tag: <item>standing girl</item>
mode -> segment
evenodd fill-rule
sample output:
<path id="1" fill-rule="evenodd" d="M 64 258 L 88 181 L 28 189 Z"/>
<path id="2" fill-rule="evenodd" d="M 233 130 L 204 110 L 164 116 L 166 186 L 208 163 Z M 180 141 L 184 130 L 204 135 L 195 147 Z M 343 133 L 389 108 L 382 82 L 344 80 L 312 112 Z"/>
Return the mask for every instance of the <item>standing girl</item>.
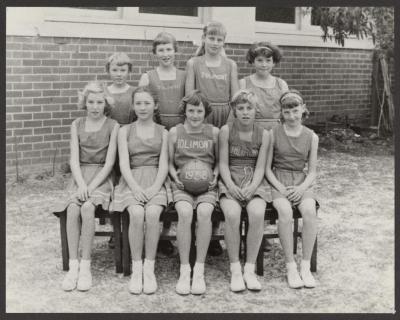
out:
<path id="1" fill-rule="evenodd" d="M 115 190 L 115 198 L 113 202 L 113 210 L 121 212 L 127 208 L 130 217 L 129 230 L 129 241 L 132 258 L 132 273 L 129 285 L 129 291 L 134 294 L 140 294 L 142 291 L 147 294 L 154 293 L 157 289 L 157 284 L 154 272 L 154 266 L 159 234 L 159 220 L 161 212 L 167 204 L 166 191 L 163 185 L 168 173 L 168 155 L 167 132 L 163 127 L 153 121 L 154 112 L 157 107 L 157 102 L 147 87 L 138 87 L 133 94 L 133 106 L 137 117 L 137 121 L 120 129 L 118 136 L 118 146 L 122 176 Z M 142 257 L 143 243 L 145 247 L 145 259 L 143 264 Z M 144 234 L 144 224 L 146 232 Z"/>
<path id="2" fill-rule="evenodd" d="M 267 159 L 266 174 L 267 178 L 273 187 L 272 192 L 273 205 L 278 212 L 278 232 L 285 255 L 288 283 L 290 288 L 299 288 L 303 286 L 311 288 L 315 286 L 315 280 L 310 270 L 310 261 L 317 232 L 316 202 L 313 190 L 313 183 L 316 177 L 318 137 L 313 131 L 302 125 L 302 120 L 308 113 L 302 97 L 298 91 L 290 90 L 281 96 L 280 100 L 283 123 L 272 129 L 271 136 L 271 142 L 272 146 L 269 150 Z M 303 219 L 302 242 L 302 259 L 299 276 L 293 254 L 292 205 L 297 205 Z M 306 163 L 308 166 L 307 175 L 305 171 Z"/>
<path id="3" fill-rule="evenodd" d="M 264 176 L 265 172 L 266 156 L 269 144 L 269 133 L 255 123 L 256 108 L 254 94 L 246 90 L 240 90 L 233 98 L 231 105 L 235 120 L 221 128 L 219 136 L 219 167 L 222 180 L 219 184 L 220 205 L 225 217 L 225 237 L 230 261 L 231 277 L 230 289 L 235 292 L 244 290 L 246 287 L 251 290 L 261 290 L 261 286 L 255 274 L 255 263 L 263 235 L 266 201 L 271 201 L 271 189 Z M 243 277 L 239 258 L 240 234 L 239 230 L 242 208 L 245 207 L 248 215 L 249 225 L 246 242 L 246 261 Z"/>
<path id="4" fill-rule="evenodd" d="M 102 206 L 104 210 L 108 210 L 113 186 L 110 175 L 114 164 L 117 144 L 118 123 L 106 116 L 110 108 L 108 101 L 109 97 L 105 93 L 103 84 L 96 82 L 90 82 L 85 87 L 79 98 L 79 106 L 87 111 L 87 116 L 76 119 L 71 125 L 71 140 L 70 147 L 71 153 L 70 164 L 72 175 L 72 179 L 68 189 L 71 195 L 67 203 L 67 235 L 69 255 L 69 270 L 62 284 L 62 288 L 66 291 L 70 291 L 76 288 L 81 291 L 89 290 L 92 285 L 92 277 L 90 267 L 91 252 L 95 229 L 95 210 L 97 206 Z M 81 242 L 82 252 L 82 257 L 79 264 L 78 259 L 79 240 Z"/>
<path id="5" fill-rule="evenodd" d="M 112 80 L 112 84 L 107 87 L 107 93 L 113 97 L 113 108 L 111 109 L 110 118 L 117 120 L 119 124 L 123 125 L 132 123 L 135 119 L 135 114 L 132 108 L 132 92 L 135 89 L 126 82 L 129 77 L 130 72 L 132 72 L 132 64 L 129 57 L 124 53 L 115 53 L 109 57 L 105 67 L 107 72 Z"/>
<path id="6" fill-rule="evenodd" d="M 172 34 L 165 32 L 160 32 L 153 41 L 152 51 L 158 61 L 158 67 L 143 74 L 139 82 L 139 86 L 148 86 L 153 94 L 157 96 L 158 100 L 158 108 L 160 115 L 160 122 L 168 130 L 179 123 L 183 123 L 183 117 L 179 111 L 179 104 L 185 93 L 185 84 L 186 72 L 175 67 L 174 63 L 177 50 L 177 43 L 175 38 Z M 174 250 L 172 243 L 168 240 L 159 240 L 158 249 L 166 255 L 171 255 Z M 164 223 L 162 234 L 168 234 L 171 223 Z M 169 181 L 167 184 L 168 195 L 171 195 Z"/>
<path id="7" fill-rule="evenodd" d="M 255 93 L 257 99 L 256 122 L 263 127 L 268 130 L 279 124 L 281 111 L 280 108 L 279 99 L 283 93 L 288 90 L 288 86 L 285 81 L 271 74 L 273 69 L 280 61 L 282 57 L 281 50 L 277 47 L 268 42 L 255 42 L 249 49 L 246 56 L 247 61 L 255 68 L 255 73 L 240 80 L 239 83 L 241 89 L 247 89 Z"/>
<path id="8" fill-rule="evenodd" d="M 191 58 L 187 63 L 186 92 L 196 89 L 200 90 L 209 102 L 212 110 L 211 114 L 207 117 L 206 122 L 220 128 L 226 123 L 230 112 L 229 102 L 234 94 L 239 88 L 237 77 L 237 67 L 235 62 L 231 59 L 225 57 L 222 52 L 226 35 L 226 29 L 220 22 L 210 22 L 203 28 L 202 45 L 196 57 Z"/>
<path id="9" fill-rule="evenodd" d="M 172 181 L 173 196 L 176 210 L 178 214 L 177 237 L 180 260 L 180 276 L 176 288 L 177 294 L 203 294 L 207 290 L 204 278 L 204 264 L 211 236 L 211 217 L 217 198 L 217 192 L 216 188 L 219 171 L 218 166 L 218 129 L 210 124 L 204 124 L 204 119 L 212 111 L 205 97 L 198 91 L 192 91 L 183 98 L 181 106 L 185 120 L 184 124 L 179 124 L 171 129 L 168 136 L 169 150 L 169 171 Z M 194 159 L 202 161 L 213 168 L 214 177 L 210 184 L 208 191 L 202 194 L 195 196 L 183 190 L 184 186 L 178 175 L 184 164 Z M 193 271 L 192 285 L 190 287 L 190 278 L 191 268 L 189 262 L 189 255 L 191 240 L 191 226 L 194 208 L 197 212 L 196 252 L 196 261 Z"/>

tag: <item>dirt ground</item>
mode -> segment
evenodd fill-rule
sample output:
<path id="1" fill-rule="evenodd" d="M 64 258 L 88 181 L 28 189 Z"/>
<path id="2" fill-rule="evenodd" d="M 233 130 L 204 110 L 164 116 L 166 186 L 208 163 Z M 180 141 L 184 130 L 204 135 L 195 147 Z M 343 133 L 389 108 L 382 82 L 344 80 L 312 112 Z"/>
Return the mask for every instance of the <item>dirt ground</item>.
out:
<path id="1" fill-rule="evenodd" d="M 283 254 L 278 240 L 274 240 L 272 250 L 264 255 L 264 276 L 259 278 L 264 288 L 258 293 L 246 291 L 237 295 L 229 291 L 229 264 L 226 250 L 221 257 L 208 257 L 206 263 L 207 294 L 200 296 L 178 296 L 174 290 L 178 275 L 179 263 L 177 252 L 170 258 L 159 255 L 156 262 L 156 272 L 159 288 L 156 294 L 135 296 L 130 294 L 127 289 L 129 278 L 115 273 L 112 252 L 107 245 L 108 238 L 96 237 L 92 260 L 94 284 L 92 289 L 85 293 L 75 291 L 68 293 L 61 291 L 61 282 L 65 274 L 62 270 L 58 219 L 51 214 L 51 206 L 62 194 L 68 174 L 57 173 L 53 178 L 46 172 L 29 176 L 25 175 L 22 183 L 15 183 L 15 176 L 9 176 L 7 183 L 6 208 L 6 312 L 142 312 L 146 313 L 181 312 L 199 312 L 310 313 L 365 313 L 394 313 L 394 163 L 393 148 L 389 144 L 373 143 L 367 146 L 346 148 L 325 144 L 322 138 L 319 159 L 319 174 L 317 186 L 317 193 L 321 207 L 319 212 L 318 255 L 318 270 L 315 276 L 319 285 L 314 289 L 295 290 L 288 288 L 285 276 Z M 300 240 L 297 260 L 301 260 L 301 244 Z"/>

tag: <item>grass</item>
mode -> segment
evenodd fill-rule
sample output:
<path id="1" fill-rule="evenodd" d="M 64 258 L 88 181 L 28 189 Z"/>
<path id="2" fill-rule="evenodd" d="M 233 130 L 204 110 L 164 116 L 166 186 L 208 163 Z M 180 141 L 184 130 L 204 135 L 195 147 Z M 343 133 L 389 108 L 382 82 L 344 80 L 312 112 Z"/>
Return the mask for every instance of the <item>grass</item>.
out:
<path id="1" fill-rule="evenodd" d="M 6 216 L 6 312 L 166 312 L 243 312 L 266 313 L 286 312 L 290 313 L 307 312 L 351 312 L 394 313 L 394 158 L 392 154 L 370 151 L 370 155 L 342 153 L 322 149 L 319 161 L 319 173 L 317 192 L 321 206 L 319 217 L 317 288 L 296 290 L 288 288 L 285 277 L 283 254 L 278 240 L 274 241 L 272 250 L 264 255 L 264 277 L 260 278 L 263 288 L 259 293 L 248 292 L 234 294 L 229 291 L 229 264 L 226 250 L 221 257 L 208 257 L 206 263 L 207 294 L 200 296 L 178 296 L 174 290 L 178 276 L 179 262 L 177 252 L 171 259 L 161 255 L 157 257 L 156 272 L 159 288 L 154 295 L 133 296 L 127 291 L 128 278 L 114 272 L 113 255 L 107 244 L 108 238 L 96 237 L 92 260 L 94 283 L 92 290 L 85 293 L 75 291 L 68 293 L 63 292 L 60 287 L 64 274 L 62 270 L 58 219 L 51 214 L 51 207 L 63 193 L 66 177 L 58 173 L 54 178 L 48 175 L 25 177 L 23 183 L 15 183 L 13 176 L 7 181 Z M 298 252 L 301 259 L 301 240 Z"/>

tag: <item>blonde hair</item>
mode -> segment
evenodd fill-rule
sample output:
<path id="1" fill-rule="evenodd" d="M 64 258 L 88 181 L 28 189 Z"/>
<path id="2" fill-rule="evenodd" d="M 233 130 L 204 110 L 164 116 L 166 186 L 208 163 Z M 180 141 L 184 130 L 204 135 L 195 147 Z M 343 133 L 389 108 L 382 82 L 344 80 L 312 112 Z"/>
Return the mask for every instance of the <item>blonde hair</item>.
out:
<path id="1" fill-rule="evenodd" d="M 236 109 L 237 105 L 245 103 L 247 103 L 255 108 L 257 108 L 257 98 L 254 92 L 251 91 L 247 89 L 241 89 L 234 94 L 231 100 L 230 105 L 232 109 L 232 111 L 235 117 L 236 117 Z"/>
<path id="2" fill-rule="evenodd" d="M 93 82 L 90 82 L 85 86 L 83 90 L 78 91 L 78 103 L 77 103 L 79 108 L 85 110 L 87 109 L 86 104 L 88 95 L 91 93 L 97 94 L 98 93 L 103 93 L 104 101 L 105 99 L 105 106 L 104 113 L 107 117 L 108 116 L 114 104 L 114 100 L 108 93 L 106 89 L 106 84 L 103 82 L 95 81 L 91 81 Z"/>
<path id="3" fill-rule="evenodd" d="M 111 63 L 115 63 L 119 66 L 121 66 L 127 64 L 129 72 L 132 72 L 132 63 L 128 55 L 124 53 L 120 53 L 118 52 L 113 54 L 109 57 L 105 66 L 107 74 L 110 70 L 110 65 Z"/>
<path id="4" fill-rule="evenodd" d="M 225 39 L 227 32 L 225 27 L 222 23 L 214 21 L 210 21 L 203 29 L 203 33 L 202 38 L 204 38 L 208 35 L 220 35 L 224 37 L 224 39 Z M 202 40 L 202 44 L 196 51 L 195 56 L 201 56 L 205 54 L 205 45 L 204 40 Z M 225 51 L 223 51 L 223 55 L 225 55 Z"/>

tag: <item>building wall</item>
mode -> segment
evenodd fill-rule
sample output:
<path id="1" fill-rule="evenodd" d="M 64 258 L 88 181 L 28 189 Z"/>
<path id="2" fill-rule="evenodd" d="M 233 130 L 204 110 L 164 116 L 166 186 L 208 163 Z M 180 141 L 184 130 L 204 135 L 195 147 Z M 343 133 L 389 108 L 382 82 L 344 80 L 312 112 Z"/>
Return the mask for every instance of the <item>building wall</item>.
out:
<path id="1" fill-rule="evenodd" d="M 7 172 L 15 169 L 15 149 L 17 144 L 19 164 L 29 167 L 51 165 L 54 155 L 56 163 L 67 162 L 69 153 L 69 125 L 76 118 L 85 114 L 76 108 L 77 90 L 82 88 L 90 80 L 109 80 L 104 67 L 107 57 L 117 51 L 127 52 L 133 62 L 133 72 L 129 82 L 132 86 L 137 86 L 140 75 L 157 64 L 151 53 L 151 41 L 139 40 L 120 40 L 76 38 L 6 36 L 6 160 Z M 354 49 L 281 46 L 284 56 L 280 64 L 274 70 L 274 74 L 286 80 L 289 86 L 303 93 L 307 105 L 312 114 L 308 122 L 313 123 L 325 120 L 335 114 L 340 115 L 347 114 L 362 120 L 369 119 L 371 104 L 372 51 L 367 49 Z M 237 62 L 240 79 L 253 71 L 245 59 L 245 55 L 249 45 L 227 43 L 225 47 L 227 55 Z M 179 50 L 176 59 L 178 67 L 184 69 L 187 60 L 194 54 L 195 48 L 192 41 L 178 42 Z"/>

